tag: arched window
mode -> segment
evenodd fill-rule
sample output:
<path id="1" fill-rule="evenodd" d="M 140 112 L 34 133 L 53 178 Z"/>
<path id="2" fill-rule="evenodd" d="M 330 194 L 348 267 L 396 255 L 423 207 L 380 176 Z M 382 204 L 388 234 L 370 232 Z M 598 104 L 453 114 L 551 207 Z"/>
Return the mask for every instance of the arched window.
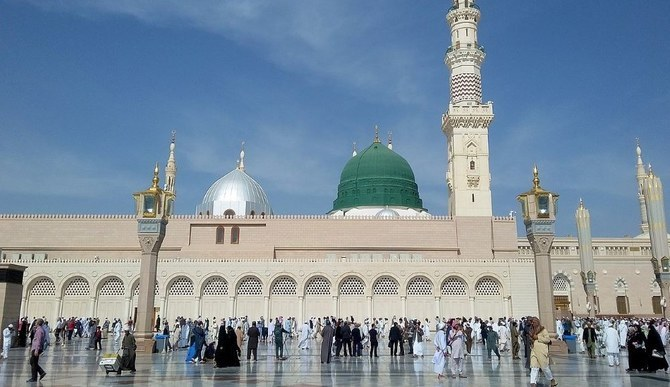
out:
<path id="1" fill-rule="evenodd" d="M 470 160 L 469 166 L 470 170 L 473 170 L 474 172 L 475 168 L 476 165 L 474 160 L 472 160 L 471 162 Z"/>
<path id="2" fill-rule="evenodd" d="M 238 226 L 233 226 L 231 229 L 231 244 L 239 244 L 240 230 Z"/>
<path id="3" fill-rule="evenodd" d="M 255 216 L 255 212 L 253 209 L 250 213 L 250 216 L 253 217 Z"/>
<path id="4" fill-rule="evenodd" d="M 229 218 L 235 216 L 235 211 L 231 209 L 228 209 L 224 212 L 224 216 Z"/>
<path id="5" fill-rule="evenodd" d="M 216 229 L 216 244 L 223 244 L 224 242 L 224 227 L 222 226 L 218 226 Z"/>

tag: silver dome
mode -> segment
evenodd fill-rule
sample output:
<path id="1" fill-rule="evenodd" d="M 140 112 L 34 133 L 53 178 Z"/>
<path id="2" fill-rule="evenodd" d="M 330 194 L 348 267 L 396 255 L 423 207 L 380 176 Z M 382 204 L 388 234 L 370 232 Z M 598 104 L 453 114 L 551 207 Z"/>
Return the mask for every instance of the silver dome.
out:
<path id="1" fill-rule="evenodd" d="M 196 207 L 196 213 L 204 215 L 228 215 L 232 212 L 236 215 L 250 215 L 254 214 L 259 215 L 263 214 L 272 215 L 271 207 L 266 194 L 261 186 L 245 172 L 241 168 L 237 168 L 216 181 L 208 190 L 204 196 L 202 203 Z"/>
<path id="2" fill-rule="evenodd" d="M 375 216 L 379 218 L 394 218 L 399 217 L 399 213 L 396 211 L 392 209 L 387 206 L 383 209 L 378 212 Z"/>

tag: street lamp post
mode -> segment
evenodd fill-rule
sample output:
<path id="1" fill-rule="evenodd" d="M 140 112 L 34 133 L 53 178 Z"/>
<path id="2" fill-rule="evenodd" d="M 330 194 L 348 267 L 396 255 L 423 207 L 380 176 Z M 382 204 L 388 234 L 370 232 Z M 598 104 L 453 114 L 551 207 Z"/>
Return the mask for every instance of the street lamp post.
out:
<path id="1" fill-rule="evenodd" d="M 550 254 L 555 234 L 554 225 L 556 217 L 558 194 L 541 189 L 538 170 L 536 165 L 533 170 L 533 186 L 530 191 L 518 195 L 517 199 L 521 204 L 523 218 L 527 236 L 534 253 L 535 273 L 537 288 L 537 297 L 539 318 L 551 334 L 555 334 L 554 314 L 555 310 L 553 292 L 553 283 Z"/>
<path id="2" fill-rule="evenodd" d="M 153 343 L 153 327 L 156 277 L 158 256 L 165 234 L 169 216 L 171 215 L 174 201 L 174 194 L 169 191 L 165 191 L 159 187 L 158 164 L 156 164 L 151 187 L 146 190 L 133 194 L 136 204 L 136 213 L 138 225 L 138 237 L 142 252 L 140 268 L 140 278 L 137 317 L 135 333 L 137 345 L 137 351 L 151 352 Z"/>

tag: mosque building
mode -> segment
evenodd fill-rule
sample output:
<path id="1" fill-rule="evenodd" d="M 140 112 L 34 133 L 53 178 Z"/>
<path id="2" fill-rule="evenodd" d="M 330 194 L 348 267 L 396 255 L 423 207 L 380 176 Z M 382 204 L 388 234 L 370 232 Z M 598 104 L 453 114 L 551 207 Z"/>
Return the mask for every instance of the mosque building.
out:
<path id="1" fill-rule="evenodd" d="M 537 314 L 538 302 L 533 250 L 525 235 L 517 235 L 515 217 L 493 215 L 490 183 L 488 129 L 494 118 L 492 102 L 482 102 L 481 66 L 486 55 L 476 36 L 482 11 L 472 0 L 455 0 L 446 15 L 452 42 L 444 58 L 450 72 L 450 102 L 440 125 L 447 141 L 448 216 L 434 216 L 424 207 L 410 163 L 376 134 L 368 147 L 354 153 L 343 168 L 331 208 L 325 208 L 322 215 L 284 215 L 275 213 L 263 188 L 246 170 L 244 149 L 235 168 L 210 186 L 192 215 L 171 215 L 158 259 L 154 314 L 172 320 L 178 316 L 206 318 L 294 316 L 301 321 L 311 316 L 397 317 L 430 318 L 437 316 L 520 316 Z M 51 321 L 60 316 L 134 317 L 139 297 L 141 251 L 138 244 L 138 223 L 135 215 L 72 215 L 0 214 L 0 262 L 25 266 L 20 315 L 45 317 Z M 586 314 L 591 306 L 602 315 L 662 315 L 661 290 L 654 275 L 644 198 L 640 190 L 641 233 L 638 237 L 592 239 L 594 268 L 598 276 L 595 306 L 588 305 L 582 282 L 578 238 L 556 237 L 551 252 L 555 315 Z M 176 145 L 173 137 L 165 170 L 164 189 L 174 195 L 177 178 Z M 638 145 L 636 173 L 640 187 L 647 174 Z"/>

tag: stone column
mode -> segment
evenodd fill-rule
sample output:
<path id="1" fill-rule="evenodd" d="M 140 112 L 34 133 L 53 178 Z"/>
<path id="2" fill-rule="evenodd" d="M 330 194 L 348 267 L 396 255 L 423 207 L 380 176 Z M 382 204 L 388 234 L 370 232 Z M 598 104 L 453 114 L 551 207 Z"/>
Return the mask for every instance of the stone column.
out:
<path id="1" fill-rule="evenodd" d="M 406 296 L 401 296 L 401 303 L 402 309 L 401 307 L 403 317 L 407 317 L 407 313 Z"/>
<path id="2" fill-rule="evenodd" d="M 150 353 L 152 348 L 153 339 L 155 291 L 155 286 L 157 274 L 157 264 L 158 254 L 164 238 L 167 223 L 167 219 L 157 219 L 143 218 L 138 220 L 138 236 L 142 252 L 140 271 L 140 277 L 138 307 L 135 335 L 137 343 L 137 351 Z"/>
<path id="3" fill-rule="evenodd" d="M 298 306 L 298 323 L 301 324 L 306 320 L 304 317 L 304 296 L 300 295 L 299 297 L 298 295 L 298 301 L 299 305 Z"/>
<path id="4" fill-rule="evenodd" d="M 160 296 L 160 309 L 159 314 L 163 316 L 163 319 L 167 318 L 167 298 L 166 296 L 162 296 L 161 298 Z M 175 316 L 174 316 L 175 318 L 177 317 Z"/>
<path id="5" fill-rule="evenodd" d="M 2 319 L 0 322 L 3 329 L 11 323 L 16 325 L 21 313 L 21 306 L 26 298 L 22 298 L 23 294 L 23 274 L 26 267 L 13 264 L 0 264 L 0 315 Z"/>
<path id="6" fill-rule="evenodd" d="M 474 318 L 475 316 L 475 297 L 469 297 L 469 298 L 470 316 Z"/>
<path id="7" fill-rule="evenodd" d="M 54 315 L 57 317 L 62 315 L 62 296 L 61 298 L 60 296 L 56 298 L 56 302 L 54 306 L 55 307 L 55 311 Z"/>
<path id="8" fill-rule="evenodd" d="M 504 297 L 503 298 L 504 308 L 506 315 L 506 316 L 510 317 L 511 316 L 510 303 L 511 296 L 506 296 Z"/>
<path id="9" fill-rule="evenodd" d="M 125 309 L 124 307 L 125 312 L 125 316 L 119 316 L 120 319 L 121 317 L 122 323 L 126 323 L 128 319 L 128 317 L 132 315 L 131 309 L 132 307 L 132 297 L 125 297 L 124 303 Z"/>
<path id="10" fill-rule="evenodd" d="M 194 307 L 195 311 L 195 316 L 201 316 L 201 298 L 198 296 L 196 296 L 195 299 L 195 303 Z M 164 310 L 163 308 L 162 311 Z"/>
<path id="11" fill-rule="evenodd" d="M 229 315 L 226 317 L 230 317 L 237 316 L 237 297 L 233 296 L 234 297 L 230 297 L 229 302 L 230 305 L 229 310 Z"/>
<path id="12" fill-rule="evenodd" d="M 374 307 L 373 303 L 372 296 L 366 296 L 367 306 L 367 317 L 373 318 L 372 317 L 374 313 Z"/>
<path id="13" fill-rule="evenodd" d="M 441 302 L 441 297 L 437 296 L 439 297 L 435 297 L 435 310 L 436 316 L 441 316 L 440 304 Z M 432 319 L 432 316 L 429 317 Z"/>
<path id="14" fill-rule="evenodd" d="M 24 316 L 27 309 L 27 299 L 24 295 L 21 300 L 20 312 L 19 317 L 20 317 Z M 0 323 L 2 323 L 1 320 Z"/>
<path id="15" fill-rule="evenodd" d="M 269 296 L 264 296 L 264 312 L 266 317 L 268 321 L 273 321 L 273 318 L 276 316 L 270 316 L 269 305 Z"/>
<path id="16" fill-rule="evenodd" d="M 340 316 L 339 311 L 339 297 L 337 296 L 333 296 L 333 311 L 334 311 L 333 315 L 337 318 L 341 317 Z"/>
<path id="17" fill-rule="evenodd" d="M 97 318 L 102 318 L 98 315 L 97 306 L 97 297 L 91 297 L 90 300 L 90 316 L 94 318 L 99 317 Z M 56 316 L 56 318 L 58 317 L 60 316 Z"/>

